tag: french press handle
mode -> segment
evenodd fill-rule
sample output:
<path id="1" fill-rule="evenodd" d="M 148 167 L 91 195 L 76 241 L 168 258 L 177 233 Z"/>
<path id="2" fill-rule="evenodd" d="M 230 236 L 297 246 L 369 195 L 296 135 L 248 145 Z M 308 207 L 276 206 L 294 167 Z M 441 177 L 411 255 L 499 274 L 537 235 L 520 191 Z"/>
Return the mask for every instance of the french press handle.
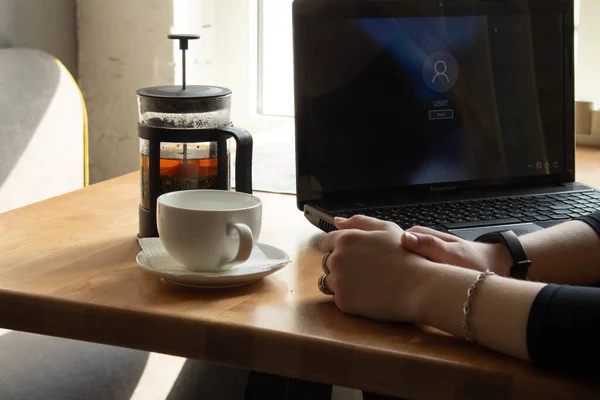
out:
<path id="1" fill-rule="evenodd" d="M 218 129 L 227 135 L 234 138 L 236 142 L 236 158 L 235 173 L 236 191 L 251 194 L 253 193 L 252 184 L 252 167 L 253 145 L 253 140 L 251 134 L 246 130 L 230 126 L 220 128 Z"/>

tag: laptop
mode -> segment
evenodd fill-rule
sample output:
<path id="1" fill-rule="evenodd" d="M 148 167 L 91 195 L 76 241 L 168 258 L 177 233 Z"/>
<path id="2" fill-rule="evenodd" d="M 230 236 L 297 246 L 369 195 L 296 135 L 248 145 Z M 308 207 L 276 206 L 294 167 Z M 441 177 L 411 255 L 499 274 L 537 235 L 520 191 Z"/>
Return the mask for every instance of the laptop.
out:
<path id="1" fill-rule="evenodd" d="M 418 225 L 448 232 L 469 240 L 493 231 L 512 230 L 519 235 L 543 229 L 600 209 L 600 192 L 575 181 L 574 87 L 574 2 L 566 0 L 297 0 L 293 3 L 297 195 L 298 207 L 312 224 L 327 232 L 335 229 L 332 218 L 361 214 L 395 222 L 405 229 Z"/>

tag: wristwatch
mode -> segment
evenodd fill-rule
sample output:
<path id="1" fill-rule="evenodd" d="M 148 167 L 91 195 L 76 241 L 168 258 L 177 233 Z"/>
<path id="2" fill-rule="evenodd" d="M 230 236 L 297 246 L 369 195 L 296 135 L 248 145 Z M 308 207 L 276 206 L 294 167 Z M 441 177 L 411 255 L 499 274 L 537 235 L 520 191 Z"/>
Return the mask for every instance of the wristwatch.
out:
<path id="1" fill-rule="evenodd" d="M 521 280 L 525 280 L 531 263 L 517 235 L 513 231 L 507 230 L 509 231 L 495 232 L 485 234 L 475 239 L 475 242 L 490 243 L 503 243 L 507 248 L 512 258 L 513 264 L 510 269 L 510 277 Z"/>

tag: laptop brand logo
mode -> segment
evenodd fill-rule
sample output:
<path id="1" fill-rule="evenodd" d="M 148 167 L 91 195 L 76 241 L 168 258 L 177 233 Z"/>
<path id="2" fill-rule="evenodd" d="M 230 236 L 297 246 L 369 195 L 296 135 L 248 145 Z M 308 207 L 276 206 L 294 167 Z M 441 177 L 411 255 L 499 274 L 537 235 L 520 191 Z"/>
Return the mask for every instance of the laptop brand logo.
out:
<path id="1" fill-rule="evenodd" d="M 449 192 L 457 190 L 457 187 L 455 186 L 432 186 L 428 189 L 430 189 L 430 192 Z"/>

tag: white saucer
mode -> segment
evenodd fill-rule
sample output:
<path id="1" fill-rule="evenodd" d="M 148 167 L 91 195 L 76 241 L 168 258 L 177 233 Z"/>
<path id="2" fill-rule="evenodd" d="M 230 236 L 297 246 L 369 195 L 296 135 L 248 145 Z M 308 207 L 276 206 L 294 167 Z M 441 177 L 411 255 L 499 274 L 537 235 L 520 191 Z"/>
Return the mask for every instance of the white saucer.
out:
<path id="1" fill-rule="evenodd" d="M 174 273 L 156 268 L 142 251 L 137 255 L 136 260 L 139 266 L 146 271 L 161 277 L 172 284 L 197 288 L 230 288 L 248 285 L 256 282 L 282 269 L 290 262 L 288 254 L 282 250 L 273 246 L 259 243 L 257 245 L 268 259 L 282 261 L 272 266 L 244 268 L 244 264 L 238 265 L 229 270 L 221 272 L 197 272 L 189 271 Z"/>

